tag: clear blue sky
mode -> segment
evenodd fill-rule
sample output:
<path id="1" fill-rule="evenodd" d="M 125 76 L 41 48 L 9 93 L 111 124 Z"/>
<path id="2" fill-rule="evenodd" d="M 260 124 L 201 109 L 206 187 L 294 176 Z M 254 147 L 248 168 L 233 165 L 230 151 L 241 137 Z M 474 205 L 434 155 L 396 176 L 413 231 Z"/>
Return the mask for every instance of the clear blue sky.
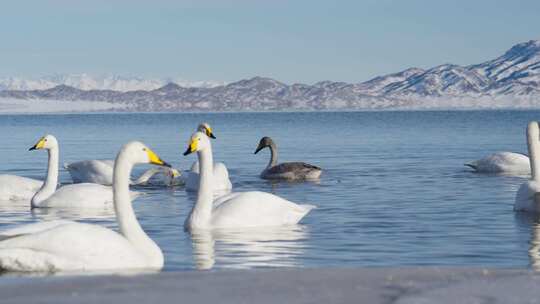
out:
<path id="1" fill-rule="evenodd" d="M 430 1 L 412 0 L 395 1 L 385 0 L 347 1 L 223 0 L 157 1 L 121 0 L 35 0 L 3 1 L 0 10 L 0 76 L 38 76 L 56 73 L 77 73 L 134 75 L 147 77 L 178 76 L 192 80 L 217 80 L 232 81 L 257 75 L 270 77 L 289 83 L 295 82 L 312 83 L 322 80 L 360 82 L 376 76 L 414 66 L 425 68 L 444 63 L 472 64 L 496 57 L 514 44 L 532 39 L 540 39 L 540 0 L 513 1 L 483 0 Z"/>

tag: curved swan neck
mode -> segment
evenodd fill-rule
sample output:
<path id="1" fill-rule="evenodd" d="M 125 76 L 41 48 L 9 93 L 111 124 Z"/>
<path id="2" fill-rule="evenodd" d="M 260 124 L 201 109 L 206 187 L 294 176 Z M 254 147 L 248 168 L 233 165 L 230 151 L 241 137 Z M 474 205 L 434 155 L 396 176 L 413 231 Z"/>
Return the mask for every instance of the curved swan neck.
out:
<path id="1" fill-rule="evenodd" d="M 267 166 L 267 168 L 270 168 L 276 165 L 277 165 L 277 160 L 278 156 L 277 147 L 273 141 L 269 146 L 269 148 L 271 153 L 271 157 L 269 162 Z"/>
<path id="2" fill-rule="evenodd" d="M 157 258 L 162 257 L 160 248 L 149 238 L 140 225 L 133 210 L 131 202 L 129 186 L 129 179 L 133 164 L 126 159 L 125 150 L 121 151 L 116 159 L 113 174 L 113 195 L 115 212 L 120 232 L 135 247 L 147 256 L 151 258 Z"/>
<path id="3" fill-rule="evenodd" d="M 48 154 L 48 160 L 47 175 L 43 185 L 37 193 L 32 197 L 31 202 L 31 207 L 39 207 L 40 203 L 50 197 L 56 190 L 58 182 L 59 155 L 59 147 L 54 147 L 47 150 Z"/>
<path id="4" fill-rule="evenodd" d="M 538 159 L 540 151 L 540 146 L 539 148 L 540 143 L 538 122 L 530 123 L 527 129 L 527 139 L 529 156 L 530 160 L 531 172 L 531 176 L 533 180 L 540 180 L 540 160 Z"/>
<path id="5" fill-rule="evenodd" d="M 196 202 L 193 208 L 189 218 L 190 219 L 189 228 L 195 228 L 197 227 L 204 228 L 209 226 L 211 217 L 213 198 L 213 159 L 211 146 L 209 144 L 206 149 L 201 150 L 197 152 L 200 169 L 199 188 Z"/>
<path id="6" fill-rule="evenodd" d="M 137 185 L 145 183 L 151 178 L 155 175 L 163 171 L 162 170 L 161 168 L 150 168 L 142 174 L 134 181 L 130 183 L 133 185 Z"/>

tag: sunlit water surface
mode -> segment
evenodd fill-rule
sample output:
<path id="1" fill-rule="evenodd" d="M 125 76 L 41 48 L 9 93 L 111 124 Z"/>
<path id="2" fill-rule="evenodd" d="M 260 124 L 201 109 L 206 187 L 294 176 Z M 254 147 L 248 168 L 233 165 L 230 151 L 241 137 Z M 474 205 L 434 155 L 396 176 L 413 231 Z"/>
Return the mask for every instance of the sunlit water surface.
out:
<path id="1" fill-rule="evenodd" d="M 540 111 L 494 111 L 442 112 L 281 113 L 167 114 L 17 115 L 0 117 L 0 172 L 39 178 L 44 177 L 47 158 L 45 151 L 26 151 L 42 135 L 48 133 L 56 135 L 60 143 L 61 162 L 94 159 L 114 158 L 120 146 L 127 141 L 136 139 L 144 142 L 177 168 L 188 169 L 197 156 L 182 156 L 189 137 L 199 122 L 208 121 L 213 127 L 218 140 L 212 140 L 215 160 L 225 162 L 228 167 L 235 191 L 261 190 L 271 192 L 297 203 L 310 203 L 318 206 L 296 226 L 268 229 L 251 229 L 191 235 L 183 231 L 183 222 L 194 202 L 194 196 L 180 187 L 168 188 L 156 187 L 136 188 L 147 193 L 134 202 L 137 215 L 143 227 L 165 252 L 166 270 L 274 267 L 323 267 L 439 265 L 505 267 L 529 267 L 539 264 L 540 230 L 537 219 L 517 214 L 512 209 L 516 190 L 527 177 L 472 174 L 463 164 L 494 151 L 511 151 L 526 152 L 525 127 L 528 121 L 540 118 Z M 268 161 L 268 150 L 252 155 L 261 136 L 271 136 L 278 144 L 280 161 L 305 161 L 325 168 L 319 183 L 271 183 L 260 179 L 258 175 Z M 116 228 L 112 210 L 31 210 L 26 203 L 15 204 L 3 202 L 0 206 L 0 229 L 43 220 L 69 218 Z M 61 170 L 61 183 L 71 182 L 68 172 Z M 149 167 L 140 165 L 134 175 Z"/>

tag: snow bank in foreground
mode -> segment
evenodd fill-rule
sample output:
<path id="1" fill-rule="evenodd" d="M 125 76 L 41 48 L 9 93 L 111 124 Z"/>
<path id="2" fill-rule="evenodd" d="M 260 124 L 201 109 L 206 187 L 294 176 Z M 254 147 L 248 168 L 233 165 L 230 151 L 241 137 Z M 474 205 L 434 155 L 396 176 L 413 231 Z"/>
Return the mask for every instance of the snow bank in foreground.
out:
<path id="1" fill-rule="evenodd" d="M 126 108 L 126 105 L 107 102 L 93 101 L 68 101 L 46 100 L 34 100 L 10 99 L 0 98 L 0 114 L 21 113 L 59 113 L 82 112 L 107 111 L 122 110 Z"/>

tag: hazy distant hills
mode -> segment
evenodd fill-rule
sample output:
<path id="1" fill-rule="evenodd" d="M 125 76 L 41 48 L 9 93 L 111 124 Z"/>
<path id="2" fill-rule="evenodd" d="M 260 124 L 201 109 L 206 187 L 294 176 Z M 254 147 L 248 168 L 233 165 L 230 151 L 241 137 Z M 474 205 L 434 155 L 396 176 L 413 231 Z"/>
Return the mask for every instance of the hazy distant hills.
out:
<path id="1" fill-rule="evenodd" d="M 312 85 L 302 84 L 285 84 L 269 78 L 256 77 L 227 84 L 221 84 L 212 82 L 195 84 L 170 83 L 163 85 L 160 81 L 111 77 L 107 79 L 93 79 L 88 76 L 82 80 L 56 79 L 57 86 L 47 88 L 46 83 L 49 79 L 36 80 L 32 83 L 18 79 L 16 85 L 0 80 L 0 97 L 15 99 L 74 101 L 99 101 L 112 103 L 128 111 L 210 110 L 215 111 L 260 110 L 317 110 L 350 109 L 411 108 L 454 108 L 540 107 L 540 41 L 532 40 L 514 46 L 498 58 L 478 64 L 467 66 L 445 64 L 428 69 L 411 68 L 397 73 L 381 76 L 362 83 L 350 83 L 326 81 L 316 83 Z"/>

